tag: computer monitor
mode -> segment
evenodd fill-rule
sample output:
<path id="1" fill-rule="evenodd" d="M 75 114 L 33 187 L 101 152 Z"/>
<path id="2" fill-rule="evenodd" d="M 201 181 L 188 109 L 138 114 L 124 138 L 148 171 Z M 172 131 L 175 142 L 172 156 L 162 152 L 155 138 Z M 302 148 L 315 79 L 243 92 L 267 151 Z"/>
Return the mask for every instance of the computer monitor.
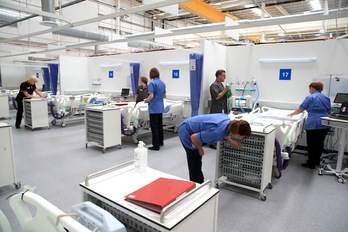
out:
<path id="1" fill-rule="evenodd" d="M 128 88 L 122 88 L 121 92 L 121 96 L 125 96 L 125 97 L 129 96 L 130 89 Z"/>
<path id="2" fill-rule="evenodd" d="M 334 100 L 334 103 L 348 103 L 348 93 L 337 93 Z"/>

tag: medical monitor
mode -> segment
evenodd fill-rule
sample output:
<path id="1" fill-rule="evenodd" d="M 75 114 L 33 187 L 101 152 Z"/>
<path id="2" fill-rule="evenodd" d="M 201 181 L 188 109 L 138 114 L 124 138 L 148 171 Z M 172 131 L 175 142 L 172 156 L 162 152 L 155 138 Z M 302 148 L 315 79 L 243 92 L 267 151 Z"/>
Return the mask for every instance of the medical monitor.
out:
<path id="1" fill-rule="evenodd" d="M 128 88 L 122 88 L 121 92 L 121 96 L 129 96 L 130 89 Z"/>
<path id="2" fill-rule="evenodd" d="M 348 93 L 337 93 L 335 99 L 334 98 L 334 103 L 348 103 Z"/>

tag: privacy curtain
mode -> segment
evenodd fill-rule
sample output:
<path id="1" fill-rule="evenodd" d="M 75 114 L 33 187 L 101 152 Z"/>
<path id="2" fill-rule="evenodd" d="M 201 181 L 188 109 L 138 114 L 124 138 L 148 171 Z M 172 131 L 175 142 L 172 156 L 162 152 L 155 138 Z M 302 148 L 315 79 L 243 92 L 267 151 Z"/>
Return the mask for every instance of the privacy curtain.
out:
<path id="1" fill-rule="evenodd" d="M 48 64 L 48 65 L 50 72 L 50 78 L 51 82 L 52 92 L 53 95 L 57 95 L 58 76 L 58 64 Z"/>
<path id="2" fill-rule="evenodd" d="M 191 109 L 192 111 L 191 116 L 195 116 L 198 115 L 200 100 L 201 90 L 202 80 L 203 60 L 203 55 L 201 54 L 194 54 L 194 53 L 189 55 L 190 59 L 190 91 L 191 105 Z"/>
<path id="3" fill-rule="evenodd" d="M 45 91 L 50 91 L 51 87 L 51 83 L 49 73 L 49 68 L 47 67 L 43 67 L 41 68 L 42 70 L 43 78 L 45 87 Z"/>
<path id="4" fill-rule="evenodd" d="M 133 94 L 134 96 L 138 88 L 139 82 L 139 77 L 140 79 L 139 73 L 140 67 L 140 63 L 130 63 L 131 85 Z"/>

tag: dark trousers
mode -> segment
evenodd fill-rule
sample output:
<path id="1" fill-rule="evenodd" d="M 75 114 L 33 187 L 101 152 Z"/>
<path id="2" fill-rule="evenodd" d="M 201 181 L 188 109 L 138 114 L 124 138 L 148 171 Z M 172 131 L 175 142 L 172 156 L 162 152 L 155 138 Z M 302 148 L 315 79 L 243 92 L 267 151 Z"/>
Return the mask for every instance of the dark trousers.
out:
<path id="1" fill-rule="evenodd" d="M 308 164 L 313 165 L 319 165 L 320 163 L 321 154 L 322 154 L 324 146 L 324 141 L 329 129 L 321 129 L 319 130 L 306 130 L 307 143 L 308 157 Z"/>
<path id="2" fill-rule="evenodd" d="M 18 126 L 22 125 L 21 124 L 22 119 L 23 115 L 23 101 L 21 100 L 16 100 L 17 104 L 17 108 L 16 121 L 15 125 Z"/>
<path id="3" fill-rule="evenodd" d="M 204 176 L 202 170 L 202 156 L 200 155 L 198 149 L 194 150 L 187 148 L 183 145 L 184 149 L 185 149 L 187 158 L 189 173 L 190 180 L 200 184 L 204 182 Z"/>
<path id="4" fill-rule="evenodd" d="M 163 143 L 164 138 L 163 131 L 163 114 L 161 113 L 159 114 L 150 114 L 150 126 L 152 134 L 152 143 L 153 147 L 158 148 L 165 143 Z"/>

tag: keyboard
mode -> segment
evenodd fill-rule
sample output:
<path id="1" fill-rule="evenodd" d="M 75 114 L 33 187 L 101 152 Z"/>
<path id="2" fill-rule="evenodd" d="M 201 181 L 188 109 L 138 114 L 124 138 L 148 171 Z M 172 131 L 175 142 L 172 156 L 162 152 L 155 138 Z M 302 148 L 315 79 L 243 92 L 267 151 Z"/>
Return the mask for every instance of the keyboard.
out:
<path id="1" fill-rule="evenodd" d="M 330 115 L 329 118 L 338 119 L 343 120 L 347 120 L 348 122 L 348 115 Z"/>

